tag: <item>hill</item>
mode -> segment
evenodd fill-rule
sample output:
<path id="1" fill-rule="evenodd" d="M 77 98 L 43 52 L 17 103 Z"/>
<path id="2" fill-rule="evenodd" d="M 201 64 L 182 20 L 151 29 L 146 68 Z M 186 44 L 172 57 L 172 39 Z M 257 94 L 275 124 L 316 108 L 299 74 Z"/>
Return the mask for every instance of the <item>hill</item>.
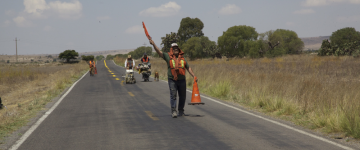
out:
<path id="1" fill-rule="evenodd" d="M 308 37 L 300 38 L 304 43 L 304 50 L 318 50 L 321 46 L 323 40 L 328 39 L 329 39 L 330 36 L 320 36 L 318 37 Z"/>

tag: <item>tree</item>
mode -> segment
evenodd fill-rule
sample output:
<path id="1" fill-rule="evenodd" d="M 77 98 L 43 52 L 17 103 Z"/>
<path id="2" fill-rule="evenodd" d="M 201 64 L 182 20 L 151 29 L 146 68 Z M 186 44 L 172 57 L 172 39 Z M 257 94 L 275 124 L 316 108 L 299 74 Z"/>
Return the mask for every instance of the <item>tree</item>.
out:
<path id="1" fill-rule="evenodd" d="M 189 39 L 181 46 L 180 47 L 184 52 L 186 56 L 190 57 L 190 59 L 198 58 L 202 58 L 208 56 L 209 56 L 207 52 L 209 52 L 210 47 L 216 46 L 215 42 L 209 40 L 209 38 L 205 36 L 200 36 L 202 37 L 193 37 Z"/>
<path id="2" fill-rule="evenodd" d="M 162 52 L 169 52 L 170 50 L 172 42 L 173 43 L 178 43 L 179 39 L 179 37 L 177 33 L 173 32 L 169 33 L 171 34 L 166 34 L 166 36 L 165 37 L 161 37 L 162 42 L 161 45 L 163 45 L 162 50 Z"/>
<path id="3" fill-rule="evenodd" d="M 204 35 L 202 31 L 203 27 L 204 29 L 204 25 L 203 23 L 200 19 L 196 18 L 194 18 L 186 17 L 181 20 L 179 29 L 178 30 L 178 34 L 180 39 L 179 40 L 179 44 L 180 46 L 186 42 L 189 39 L 193 37 L 200 37 Z"/>
<path id="4" fill-rule="evenodd" d="M 228 57 L 232 57 L 237 56 L 242 57 L 246 55 L 247 55 L 249 50 L 244 48 L 245 41 L 254 41 L 258 38 L 258 34 L 253 27 L 244 25 L 240 25 L 238 26 L 229 27 L 225 33 L 224 31 L 222 36 L 218 37 L 218 46 L 221 54 L 222 54 Z"/>
<path id="5" fill-rule="evenodd" d="M 69 60 L 72 59 L 77 59 L 75 58 L 79 56 L 78 52 L 77 52 L 74 50 L 65 50 L 65 51 L 59 54 L 58 58 L 61 59 L 66 59 L 67 62 L 71 61 Z"/>
<path id="6" fill-rule="evenodd" d="M 347 27 L 338 30 L 332 33 L 331 37 L 330 35 L 330 39 L 331 43 L 335 46 L 336 44 L 340 49 L 343 48 L 345 43 L 351 43 L 356 42 L 354 41 L 360 42 L 360 32 L 355 30 L 355 28 Z"/>
<path id="7" fill-rule="evenodd" d="M 152 47 L 150 46 L 144 47 L 146 46 L 142 46 L 140 47 L 139 47 L 133 51 L 129 52 L 128 55 L 131 55 L 133 59 L 138 59 L 142 57 L 144 53 L 148 53 L 146 54 L 150 56 L 152 52 Z"/>
<path id="8" fill-rule="evenodd" d="M 106 56 L 106 60 L 113 60 L 114 57 L 115 59 L 115 55 L 112 55 L 110 54 Z"/>
<path id="9" fill-rule="evenodd" d="M 91 61 L 89 60 L 94 59 L 94 56 L 92 55 L 87 56 L 83 55 L 82 54 L 81 59 L 85 61 Z"/>
<path id="10" fill-rule="evenodd" d="M 284 29 L 278 29 L 274 31 L 268 37 L 268 42 L 270 42 L 269 46 L 276 45 L 274 44 L 281 43 L 278 47 L 280 49 L 286 50 L 285 51 L 285 53 L 290 54 L 297 54 L 301 53 L 304 47 L 304 45 L 303 41 L 299 38 L 298 37 L 297 33 L 293 31 Z M 273 49 L 275 48 L 274 46 Z"/>
<path id="11" fill-rule="evenodd" d="M 98 60 L 101 60 L 106 57 L 102 56 L 104 55 L 99 55 L 95 57 L 97 61 Z"/>

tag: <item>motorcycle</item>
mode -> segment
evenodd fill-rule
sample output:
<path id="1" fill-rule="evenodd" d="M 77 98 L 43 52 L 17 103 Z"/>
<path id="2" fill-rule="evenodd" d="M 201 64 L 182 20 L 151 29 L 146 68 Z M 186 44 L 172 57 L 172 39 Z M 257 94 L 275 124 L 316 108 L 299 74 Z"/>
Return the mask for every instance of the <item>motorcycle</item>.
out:
<path id="1" fill-rule="evenodd" d="M 151 64 L 149 63 L 145 63 L 145 62 L 141 64 L 140 63 L 139 70 L 140 74 L 142 74 L 142 78 L 144 79 L 144 82 L 149 81 L 149 78 L 151 74 L 151 70 L 150 68 Z"/>

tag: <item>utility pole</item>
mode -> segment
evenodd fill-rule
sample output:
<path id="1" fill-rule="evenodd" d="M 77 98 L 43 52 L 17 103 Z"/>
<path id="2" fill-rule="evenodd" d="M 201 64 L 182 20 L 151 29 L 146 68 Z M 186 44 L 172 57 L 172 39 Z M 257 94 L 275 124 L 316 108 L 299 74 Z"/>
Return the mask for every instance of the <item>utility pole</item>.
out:
<path id="1" fill-rule="evenodd" d="M 16 36 L 15 40 L 16 46 L 16 62 L 18 62 L 17 47 L 17 41 L 18 41 Z M 20 42 L 20 39 L 19 40 Z"/>

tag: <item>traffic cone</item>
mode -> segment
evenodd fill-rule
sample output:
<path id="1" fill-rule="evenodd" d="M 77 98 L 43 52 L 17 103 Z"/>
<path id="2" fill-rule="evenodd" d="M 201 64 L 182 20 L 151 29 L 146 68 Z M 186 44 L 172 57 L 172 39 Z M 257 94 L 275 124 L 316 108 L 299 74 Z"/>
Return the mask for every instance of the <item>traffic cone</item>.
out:
<path id="1" fill-rule="evenodd" d="M 201 102 L 200 94 L 198 88 L 198 86 L 196 80 L 198 78 L 194 77 L 193 89 L 192 94 L 191 103 L 188 103 L 188 105 L 203 105 L 205 104 Z"/>
<path id="2" fill-rule="evenodd" d="M 97 74 L 97 68 L 95 66 L 94 70 L 95 69 L 94 73 L 95 72 L 94 74 Z"/>

